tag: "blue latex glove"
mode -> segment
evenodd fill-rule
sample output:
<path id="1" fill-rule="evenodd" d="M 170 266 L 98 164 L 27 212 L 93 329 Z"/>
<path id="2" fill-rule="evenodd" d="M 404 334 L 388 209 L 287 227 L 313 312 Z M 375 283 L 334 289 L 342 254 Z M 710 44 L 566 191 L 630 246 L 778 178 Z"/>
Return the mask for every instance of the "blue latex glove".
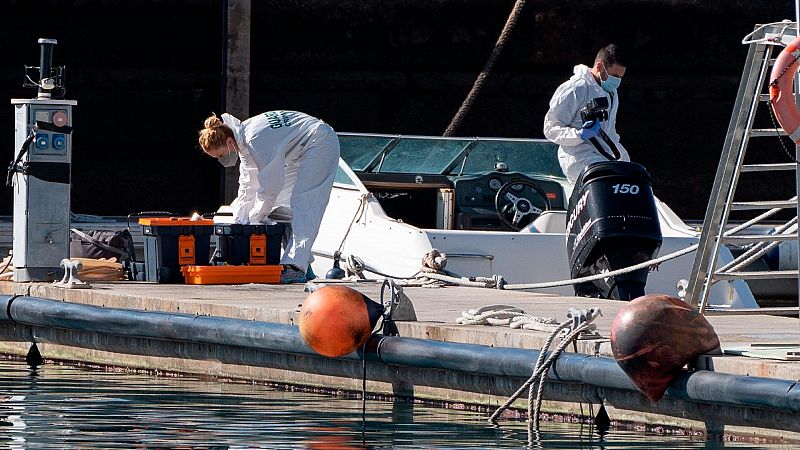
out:
<path id="1" fill-rule="evenodd" d="M 589 139 L 598 135 L 601 127 L 600 121 L 595 120 L 591 121 L 588 121 L 584 123 L 578 134 L 581 139 L 585 141 Z"/>

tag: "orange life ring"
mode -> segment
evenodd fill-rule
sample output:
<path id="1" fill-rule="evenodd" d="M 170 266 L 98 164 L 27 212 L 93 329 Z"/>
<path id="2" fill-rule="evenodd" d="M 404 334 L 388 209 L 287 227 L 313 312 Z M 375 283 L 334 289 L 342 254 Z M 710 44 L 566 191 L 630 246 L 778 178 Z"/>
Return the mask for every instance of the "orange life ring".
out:
<path id="1" fill-rule="evenodd" d="M 797 73 L 800 55 L 800 35 L 784 48 L 775 61 L 770 77 L 769 93 L 772 107 L 778 122 L 790 138 L 796 143 L 800 144 L 800 113 L 795 103 L 793 92 L 793 83 Z"/>

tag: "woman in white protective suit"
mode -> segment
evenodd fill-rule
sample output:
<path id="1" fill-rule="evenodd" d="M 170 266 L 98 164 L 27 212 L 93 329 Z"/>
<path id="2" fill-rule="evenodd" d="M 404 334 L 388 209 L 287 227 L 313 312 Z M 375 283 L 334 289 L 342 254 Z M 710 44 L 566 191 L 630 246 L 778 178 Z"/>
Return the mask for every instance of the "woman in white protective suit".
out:
<path id="1" fill-rule="evenodd" d="M 235 223 L 246 224 L 272 223 L 268 216 L 275 210 L 291 216 L 291 232 L 281 259 L 282 268 L 281 283 L 305 282 L 307 270 L 312 259 L 312 246 L 317 236 L 322 218 L 328 202 L 339 160 L 340 148 L 338 137 L 332 128 L 322 120 L 301 112 L 277 110 L 263 113 L 242 121 L 229 114 L 208 117 L 199 133 L 199 143 L 204 152 L 216 158 L 225 167 L 235 166 L 237 158 L 241 160 L 238 196 L 231 205 Z"/>

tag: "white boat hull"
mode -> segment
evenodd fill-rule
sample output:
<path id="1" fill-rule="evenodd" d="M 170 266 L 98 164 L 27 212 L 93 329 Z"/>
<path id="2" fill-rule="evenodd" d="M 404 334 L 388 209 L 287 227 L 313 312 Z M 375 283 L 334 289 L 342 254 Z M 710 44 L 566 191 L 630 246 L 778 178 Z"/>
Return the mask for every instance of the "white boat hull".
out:
<path id="1" fill-rule="evenodd" d="M 511 232 L 422 229 L 394 220 L 386 215 L 377 201 L 362 186 L 346 187 L 336 185 L 334 190 L 317 239 L 314 245 L 315 260 L 311 267 L 321 277 L 333 266 L 333 253 L 340 251 L 343 259 L 355 255 L 374 271 L 365 271 L 367 278 L 411 278 L 420 271 L 423 257 L 431 250 L 437 249 L 447 255 L 447 269 L 465 277 L 502 275 L 508 284 L 527 284 L 569 280 L 570 276 L 564 233 L 525 233 Z M 694 252 L 664 262 L 648 275 L 646 293 L 678 296 L 678 281 L 688 279 L 694 259 Z M 698 234 L 682 224 L 666 206 L 661 209 L 664 233 L 660 256 L 686 249 L 699 241 Z M 755 298 L 745 282 L 740 280 L 715 284 L 708 305 L 717 307 L 758 308 Z M 544 293 L 574 295 L 572 284 L 540 290 Z M 732 255 L 725 248 L 718 262 L 721 266 L 732 260 Z M 360 207 L 364 194 L 367 200 L 364 208 Z"/>

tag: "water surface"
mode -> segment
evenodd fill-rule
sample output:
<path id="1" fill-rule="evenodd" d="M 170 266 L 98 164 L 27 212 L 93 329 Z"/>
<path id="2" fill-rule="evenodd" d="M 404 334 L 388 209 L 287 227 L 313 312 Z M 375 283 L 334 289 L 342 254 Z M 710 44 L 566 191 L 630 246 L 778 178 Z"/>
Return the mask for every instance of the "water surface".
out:
<path id="1" fill-rule="evenodd" d="M 756 448 L 754 444 L 710 441 L 694 436 L 657 435 L 640 432 L 613 430 L 601 437 L 590 425 L 542 422 L 538 439 L 529 440 L 526 423 L 521 420 L 503 420 L 498 427 L 488 425 L 486 412 L 437 408 L 404 402 L 367 401 L 365 415 L 360 399 L 278 389 L 268 386 L 243 383 L 228 383 L 191 377 L 177 377 L 125 372 L 118 369 L 94 369 L 49 363 L 32 370 L 23 362 L 3 359 L 0 363 L 0 448 L 38 449 L 91 448 L 159 449 L 164 448 L 237 449 L 313 449 L 414 448 L 437 449 L 500 448 L 533 448 L 622 449 Z"/>

